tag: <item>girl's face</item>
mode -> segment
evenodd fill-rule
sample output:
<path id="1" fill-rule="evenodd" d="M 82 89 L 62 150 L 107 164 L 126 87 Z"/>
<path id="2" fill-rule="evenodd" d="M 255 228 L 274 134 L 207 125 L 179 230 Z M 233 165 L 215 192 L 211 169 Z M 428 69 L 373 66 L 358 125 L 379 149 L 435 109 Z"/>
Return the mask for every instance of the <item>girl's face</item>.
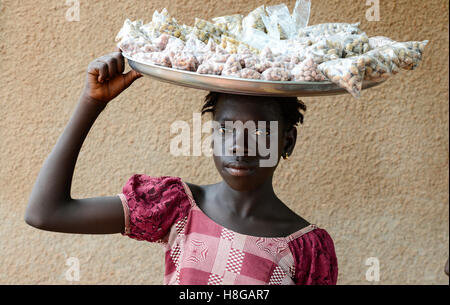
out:
<path id="1" fill-rule="evenodd" d="M 216 150 L 213 156 L 216 167 L 224 180 L 231 188 L 240 191 L 249 191 L 259 187 L 272 177 L 280 159 L 286 152 L 290 155 L 295 145 L 297 134 L 296 127 L 286 130 L 279 106 L 269 97 L 262 97 L 224 94 L 220 94 L 216 106 L 213 120 L 216 124 L 213 134 L 212 147 L 221 140 L 221 153 Z M 268 149 L 263 151 L 257 147 L 265 142 L 264 147 Z M 271 127 L 271 121 L 273 126 L 277 124 L 277 129 Z M 239 128 L 240 125 L 247 128 Z M 265 122 L 265 125 L 260 122 Z"/>

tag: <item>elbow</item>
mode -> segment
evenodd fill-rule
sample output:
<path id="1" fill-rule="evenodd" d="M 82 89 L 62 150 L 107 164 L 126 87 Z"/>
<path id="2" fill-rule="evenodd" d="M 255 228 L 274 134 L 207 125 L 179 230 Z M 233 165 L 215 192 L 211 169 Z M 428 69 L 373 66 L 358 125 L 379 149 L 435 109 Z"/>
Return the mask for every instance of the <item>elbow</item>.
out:
<path id="1" fill-rule="evenodd" d="M 33 208 L 33 205 L 29 203 L 25 213 L 24 218 L 25 223 L 35 228 L 43 230 L 47 227 L 46 218 L 44 215 L 41 215 L 42 213 L 37 212 L 35 208 Z"/>
<path id="2" fill-rule="evenodd" d="M 45 223 L 42 218 L 32 214 L 27 211 L 25 214 L 24 219 L 25 223 L 28 224 L 28 225 L 38 229 L 44 229 L 45 225 Z"/>

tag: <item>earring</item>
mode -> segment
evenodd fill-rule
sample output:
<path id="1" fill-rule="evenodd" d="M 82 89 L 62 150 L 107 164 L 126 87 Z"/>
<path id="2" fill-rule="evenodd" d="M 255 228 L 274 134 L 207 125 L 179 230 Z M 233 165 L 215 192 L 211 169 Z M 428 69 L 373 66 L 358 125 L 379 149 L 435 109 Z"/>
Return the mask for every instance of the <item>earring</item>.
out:
<path id="1" fill-rule="evenodd" d="M 284 153 L 286 154 L 283 156 L 283 159 L 288 160 L 289 156 L 288 157 L 288 153 Z"/>

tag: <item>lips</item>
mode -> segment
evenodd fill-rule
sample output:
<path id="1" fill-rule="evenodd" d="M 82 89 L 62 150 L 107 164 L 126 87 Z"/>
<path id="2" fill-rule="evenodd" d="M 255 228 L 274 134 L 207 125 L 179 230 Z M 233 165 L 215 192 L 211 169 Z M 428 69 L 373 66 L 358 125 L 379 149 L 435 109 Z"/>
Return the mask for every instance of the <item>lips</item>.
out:
<path id="1" fill-rule="evenodd" d="M 232 162 L 225 165 L 225 169 L 229 172 L 228 173 L 234 176 L 247 176 L 253 173 L 255 167 L 245 162 Z"/>

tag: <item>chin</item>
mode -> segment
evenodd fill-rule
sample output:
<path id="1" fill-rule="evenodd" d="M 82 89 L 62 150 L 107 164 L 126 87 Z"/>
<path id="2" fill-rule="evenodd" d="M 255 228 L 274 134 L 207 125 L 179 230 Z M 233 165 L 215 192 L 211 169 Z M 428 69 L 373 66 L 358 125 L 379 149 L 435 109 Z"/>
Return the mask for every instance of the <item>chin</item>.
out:
<path id="1" fill-rule="evenodd" d="M 258 182 L 257 175 L 239 176 L 234 176 L 229 174 L 227 170 L 228 169 L 223 168 L 220 173 L 224 182 L 231 188 L 237 191 L 249 191 L 258 188 L 259 184 Z"/>

